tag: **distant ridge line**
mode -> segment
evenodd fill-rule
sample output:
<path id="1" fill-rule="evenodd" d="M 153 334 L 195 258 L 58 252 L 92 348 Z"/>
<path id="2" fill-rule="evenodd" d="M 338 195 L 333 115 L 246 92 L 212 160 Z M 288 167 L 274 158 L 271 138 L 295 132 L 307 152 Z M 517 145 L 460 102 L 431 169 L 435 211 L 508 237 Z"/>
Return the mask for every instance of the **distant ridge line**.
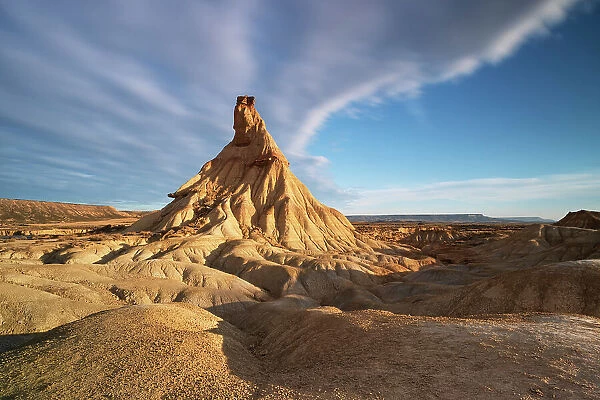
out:
<path id="1" fill-rule="evenodd" d="M 60 202 L 0 198 L 0 225 L 23 224 L 32 224 L 66 222 L 79 222 L 138 217 L 143 214 L 140 212 L 120 211 L 112 206 L 83 204 Z"/>
<path id="2" fill-rule="evenodd" d="M 402 214 L 380 215 L 348 215 L 346 216 L 350 222 L 432 222 L 455 223 L 554 223 L 555 221 L 550 219 L 546 219 L 539 217 L 491 217 L 478 213 L 466 213 L 464 214 Z"/>

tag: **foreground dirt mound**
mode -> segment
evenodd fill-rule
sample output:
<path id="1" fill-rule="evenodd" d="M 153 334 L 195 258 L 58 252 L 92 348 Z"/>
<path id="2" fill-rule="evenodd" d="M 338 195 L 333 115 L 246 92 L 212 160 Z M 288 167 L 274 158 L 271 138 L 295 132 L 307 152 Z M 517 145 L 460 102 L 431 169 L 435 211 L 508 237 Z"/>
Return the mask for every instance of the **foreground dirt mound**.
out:
<path id="1" fill-rule="evenodd" d="M 550 312 L 574 314 L 582 314 L 600 317 L 600 260 L 586 260 L 561 263 L 511 272 L 507 272 L 465 287 L 449 302 L 449 307 L 444 315 L 497 314 L 531 312 Z"/>
<path id="2" fill-rule="evenodd" d="M 527 312 L 548 312 L 564 314 L 579 314 L 600 317 L 600 259 L 592 259 L 550 264 L 531 267 L 519 267 L 511 268 L 485 265 L 481 266 L 460 266 L 432 267 L 406 275 L 404 279 L 378 286 L 373 291 L 383 302 L 371 304 L 373 308 L 384 309 L 403 314 L 441 316 L 476 316 L 498 314 L 517 314 Z"/>
<path id="3" fill-rule="evenodd" d="M 532 225 L 504 239 L 491 242 L 476 248 L 479 255 L 479 260 L 483 263 L 495 264 L 504 268 L 523 268 L 557 262 L 600 258 L 600 231 L 568 227 L 548 225 Z"/>
<path id="4" fill-rule="evenodd" d="M 566 316 L 540 315 L 473 320 L 400 316 L 380 311 L 341 312 L 332 308 L 301 309 L 308 300 L 293 298 L 257 306 L 240 330 L 205 311 L 189 305 L 161 305 L 126 307 L 96 314 L 41 335 L 20 348 L 0 354 L 0 395 L 12 398 L 212 398 L 326 399 L 403 398 L 496 399 L 545 397 L 593 399 L 600 389 L 597 371 L 600 367 L 600 325 L 596 319 Z"/>
<path id="5" fill-rule="evenodd" d="M 249 398 L 255 389 L 254 385 L 235 375 L 232 370 L 253 380 L 258 370 L 256 362 L 242 343 L 244 335 L 228 323 L 200 308 L 183 304 L 126 307 L 97 314 L 40 335 L 25 347 L 0 355 L 0 397 L 41 399 L 56 398 L 140 398 L 153 399 L 176 398 Z"/>
<path id="6" fill-rule="evenodd" d="M 4 199 L 0 199 L 0 222 L 5 225 L 19 223 L 35 224 L 57 222 L 71 222 L 104 220 L 124 218 L 141 215 L 137 212 L 133 212 L 119 211 L 110 206 L 104 206 L 66 203 L 26 200 Z"/>
<path id="7" fill-rule="evenodd" d="M 597 335 L 600 325 L 597 319 L 549 315 L 505 317 L 477 320 L 401 316 L 381 311 L 341 312 L 334 308 L 298 310 L 284 301 L 257 305 L 248 318 L 245 330 L 261 337 L 256 349 L 261 354 L 276 385 L 287 381 L 289 386 L 308 391 L 320 390 L 325 398 L 442 398 L 455 399 L 526 398 L 538 396 L 565 398 L 595 398 L 600 382 L 596 374 L 599 368 L 600 340 Z"/>
<path id="8" fill-rule="evenodd" d="M 561 226 L 574 227 L 590 229 L 600 230 L 600 212 L 594 211 L 581 210 L 576 212 L 569 212 L 567 215 L 553 225 Z"/>

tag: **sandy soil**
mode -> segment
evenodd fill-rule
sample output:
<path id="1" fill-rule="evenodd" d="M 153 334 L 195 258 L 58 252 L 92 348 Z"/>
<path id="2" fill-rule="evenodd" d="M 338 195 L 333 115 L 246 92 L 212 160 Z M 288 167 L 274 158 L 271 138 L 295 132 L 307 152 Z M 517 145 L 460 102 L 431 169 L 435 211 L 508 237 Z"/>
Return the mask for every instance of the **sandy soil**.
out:
<path id="1" fill-rule="evenodd" d="M 256 398 L 275 399 L 298 398 L 349 399 L 372 398 L 526 399 L 541 398 L 594 399 L 600 389 L 598 379 L 600 368 L 600 322 L 593 318 L 551 315 L 498 316 L 476 319 L 409 317 L 378 311 L 358 311 L 346 313 L 330 308 L 303 309 L 271 305 L 256 306 L 240 329 L 195 306 L 179 304 L 126 307 L 93 315 L 36 337 L 22 348 L 0 354 L 1 393 L 8 398 L 209 398 L 215 399 Z"/>

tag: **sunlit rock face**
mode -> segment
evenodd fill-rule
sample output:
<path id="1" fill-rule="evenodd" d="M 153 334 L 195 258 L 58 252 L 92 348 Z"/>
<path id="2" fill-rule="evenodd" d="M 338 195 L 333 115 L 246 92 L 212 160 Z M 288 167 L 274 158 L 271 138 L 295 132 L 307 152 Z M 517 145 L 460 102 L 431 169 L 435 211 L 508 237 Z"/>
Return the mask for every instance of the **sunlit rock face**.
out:
<path id="1" fill-rule="evenodd" d="M 366 246 L 356 239 L 353 227 L 341 213 L 320 203 L 289 169 L 289 163 L 267 130 L 265 123 L 256 109 L 254 96 L 238 96 L 234 111 L 234 138 L 213 160 L 206 163 L 198 173 L 169 196 L 175 199 L 164 208 L 141 219 L 131 227 L 129 231 L 163 231 L 184 226 L 192 227 L 198 232 L 210 232 L 230 239 L 258 237 L 272 244 L 281 245 L 289 249 L 315 251 L 339 250 Z"/>

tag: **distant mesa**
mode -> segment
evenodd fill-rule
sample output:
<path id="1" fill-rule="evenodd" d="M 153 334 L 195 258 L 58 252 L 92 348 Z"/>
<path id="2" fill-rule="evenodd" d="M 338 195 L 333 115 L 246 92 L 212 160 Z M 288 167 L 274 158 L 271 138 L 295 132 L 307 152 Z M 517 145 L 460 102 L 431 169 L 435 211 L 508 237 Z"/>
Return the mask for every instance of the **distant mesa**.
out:
<path id="1" fill-rule="evenodd" d="M 174 200 L 161 210 L 147 215 L 131 226 L 128 231 L 148 231 L 159 232 L 181 227 L 192 227 L 196 232 L 222 235 L 228 239 L 256 238 L 294 250 L 326 251 L 353 248 L 361 245 L 355 236 L 352 224 L 339 212 L 320 203 L 289 169 L 289 163 L 267 130 L 265 123 L 255 107 L 255 98 L 251 96 L 238 96 L 233 115 L 234 138 L 213 160 L 207 162 L 198 173 L 174 192 L 169 194 Z"/>
<path id="2" fill-rule="evenodd" d="M 589 229 L 593 229 L 597 230 L 600 229 L 600 211 L 595 211 L 582 210 L 574 212 L 570 212 L 564 217 L 554 224 L 558 226 L 575 227 Z"/>
<path id="3" fill-rule="evenodd" d="M 489 217 L 479 213 L 471 213 L 469 214 L 424 214 L 382 215 L 350 215 L 346 217 L 353 223 L 358 222 L 370 223 L 379 222 L 419 222 L 442 223 L 552 223 L 556 221 L 537 217 L 505 217 L 501 218 L 493 217 Z"/>
<path id="4" fill-rule="evenodd" d="M 81 222 L 125 218 L 138 217 L 143 213 L 139 212 L 120 211 L 111 206 L 65 203 L 30 200 L 8 199 L 3 199 L 0 199 L 0 222 L 3 224 L 33 224 L 63 222 Z"/>

